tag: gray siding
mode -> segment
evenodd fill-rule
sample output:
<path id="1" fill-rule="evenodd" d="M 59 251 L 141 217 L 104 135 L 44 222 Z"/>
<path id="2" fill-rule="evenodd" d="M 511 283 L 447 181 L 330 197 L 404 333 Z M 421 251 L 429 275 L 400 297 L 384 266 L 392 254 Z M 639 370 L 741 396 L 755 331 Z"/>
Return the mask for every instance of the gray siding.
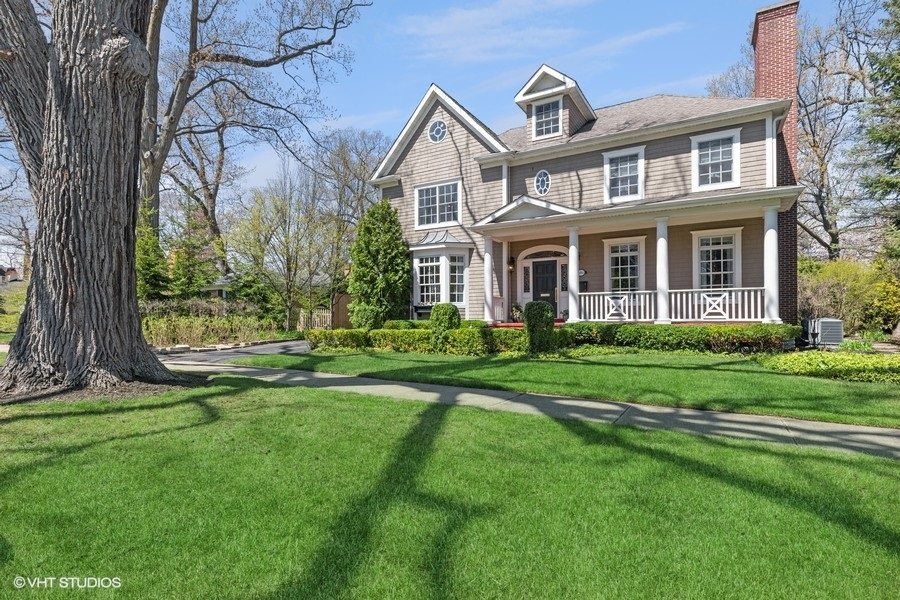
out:
<path id="1" fill-rule="evenodd" d="M 593 151 L 568 157 L 547 159 L 524 165 L 515 166 L 510 170 L 511 184 L 511 199 L 524 195 L 536 196 L 532 180 L 538 171 L 545 169 L 551 173 L 551 191 L 542 199 L 581 210 L 588 210 L 601 207 L 604 201 L 603 151 Z M 645 198 L 652 198 L 676 196 L 690 193 L 692 188 L 691 175 L 691 135 L 710 133 L 731 127 L 724 127 L 654 140 L 644 144 L 636 144 L 606 149 L 612 151 L 645 144 Z M 751 188 L 764 187 L 766 183 L 765 120 L 744 124 L 741 128 L 741 186 Z"/>

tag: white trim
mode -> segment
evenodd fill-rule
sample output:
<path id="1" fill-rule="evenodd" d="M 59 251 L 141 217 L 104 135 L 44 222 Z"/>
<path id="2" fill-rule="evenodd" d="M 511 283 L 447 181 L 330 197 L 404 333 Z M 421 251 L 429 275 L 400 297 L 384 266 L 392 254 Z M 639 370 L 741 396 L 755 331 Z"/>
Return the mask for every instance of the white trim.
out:
<path id="1" fill-rule="evenodd" d="M 486 225 L 516 209 L 524 204 L 528 204 L 556 212 L 561 215 L 570 215 L 579 214 L 580 211 L 544 200 L 535 199 L 528 196 L 520 196 L 520 197 L 472 225 Z"/>
<path id="2" fill-rule="evenodd" d="M 718 131 L 699 135 L 691 136 L 691 180 L 692 192 L 724 189 L 740 187 L 741 163 L 740 151 L 741 145 L 741 127 Z M 722 139 L 732 137 L 732 181 L 713 184 L 699 185 L 699 156 L 698 147 L 700 143 Z"/>
<path id="3" fill-rule="evenodd" d="M 773 187 L 777 186 L 776 179 L 775 159 L 777 146 L 776 143 L 776 136 L 774 122 L 774 116 L 771 114 L 766 117 L 765 125 L 766 127 L 766 139 L 765 148 L 766 156 L 765 160 L 766 170 L 766 187 Z"/>
<path id="4" fill-rule="evenodd" d="M 447 112 L 457 120 L 465 124 L 488 149 L 493 152 L 505 152 L 509 150 L 501 140 L 481 123 L 466 109 L 435 84 L 432 84 L 428 89 L 388 152 L 372 176 L 373 181 L 388 175 L 404 151 L 416 135 L 422 131 L 422 123 L 433 105 L 437 102 L 441 102 Z"/>
<path id="5" fill-rule="evenodd" d="M 524 290 L 524 267 L 528 266 L 531 268 L 534 261 L 557 260 L 557 279 L 558 291 L 561 291 L 561 283 L 559 279 L 560 264 L 569 264 L 568 259 L 568 248 L 558 245 L 539 245 L 525 249 L 516 256 L 516 268 L 517 290 L 516 301 L 520 303 L 523 307 L 528 302 L 533 300 L 533 287 L 526 297 Z M 526 259 L 524 258 L 536 252 L 552 251 L 561 253 L 565 256 L 535 259 Z M 557 304 L 557 315 L 562 314 L 562 310 L 568 310 L 568 295 L 559 293 Z"/>
<path id="6" fill-rule="evenodd" d="M 622 238 L 615 238 L 603 239 L 604 249 L 604 292 L 611 292 L 610 246 L 614 245 L 636 243 L 638 244 L 638 290 L 633 291 L 646 291 L 645 264 L 645 247 L 646 235 Z"/>
<path id="7" fill-rule="evenodd" d="M 516 95 L 514 101 L 525 111 L 528 104 L 538 102 L 544 98 L 559 94 L 568 94 L 578 109 L 589 122 L 595 120 L 594 111 L 575 80 L 561 72 L 543 63 Z M 551 88 L 534 92 L 531 91 L 535 84 L 545 75 L 557 80 L 560 84 Z"/>
<path id="8" fill-rule="evenodd" d="M 552 184 L 552 179 L 551 175 L 547 169 L 540 169 L 535 175 L 532 181 L 532 187 L 536 195 L 542 197 L 547 195 L 550 191 Z M 547 177 L 547 188 L 545 192 L 540 192 L 537 187 L 537 178 L 542 174 L 540 173 L 545 173 Z"/>
<path id="9" fill-rule="evenodd" d="M 509 150 L 496 153 L 475 155 L 473 159 L 483 167 L 497 166 L 503 161 L 508 161 L 511 166 L 516 166 L 532 163 L 538 160 L 578 155 L 588 152 L 619 147 L 627 144 L 646 143 L 655 141 L 663 137 L 672 137 L 678 135 L 689 135 L 698 130 L 704 130 L 714 127 L 738 126 L 756 120 L 763 120 L 773 109 L 785 112 L 791 107 L 791 100 L 779 100 L 757 105 L 712 114 L 679 121 L 581 139 L 568 141 L 564 144 L 554 144 L 518 151 Z M 777 117 L 776 122 L 785 117 Z"/>
<path id="10" fill-rule="evenodd" d="M 470 289 L 469 274 L 470 262 L 470 253 L 468 249 L 461 248 L 449 249 L 430 249 L 413 251 L 412 261 L 413 277 L 413 293 L 412 302 L 413 306 L 419 306 L 420 289 L 419 280 L 419 259 L 426 257 L 438 257 L 439 261 L 440 293 L 439 291 L 440 302 L 448 302 L 450 295 L 450 256 L 464 256 L 464 267 L 463 276 L 464 280 L 463 303 L 452 303 L 460 308 L 461 313 L 467 314 L 468 300 Z"/>
<path id="11" fill-rule="evenodd" d="M 742 227 L 718 229 L 691 231 L 692 239 L 692 268 L 693 274 L 692 285 L 695 290 L 700 289 L 699 258 L 699 239 L 702 237 L 708 237 L 724 235 L 734 235 L 734 245 L 735 249 L 734 258 L 734 283 L 733 288 L 742 288 Z"/>
<path id="12" fill-rule="evenodd" d="M 613 151 L 603 152 L 603 168 L 605 204 L 613 204 L 635 200 L 644 199 L 645 167 L 645 151 L 646 145 L 632 147 Z M 638 193 L 635 195 L 619 196 L 614 199 L 610 197 L 610 159 L 638 154 Z"/>
<path id="13" fill-rule="evenodd" d="M 537 141 L 562 136 L 564 132 L 563 123 L 563 112 L 564 104 L 562 95 L 543 99 L 531 105 L 531 128 L 532 140 Z M 544 106 L 556 102 L 559 104 L 558 113 L 558 132 L 537 136 L 536 125 L 536 110 L 538 106 Z"/>
<path id="14" fill-rule="evenodd" d="M 450 179 L 417 186 L 413 190 L 414 214 L 414 230 L 424 230 L 454 226 L 462 224 L 460 220 L 462 203 L 461 194 L 462 188 L 461 179 Z M 442 186 L 456 184 L 457 188 L 456 192 L 457 200 L 457 219 L 452 221 L 437 221 L 436 223 L 424 225 L 419 225 L 419 210 L 418 193 L 420 190 Z M 438 208 L 438 219 L 439 217 L 439 206 Z"/>

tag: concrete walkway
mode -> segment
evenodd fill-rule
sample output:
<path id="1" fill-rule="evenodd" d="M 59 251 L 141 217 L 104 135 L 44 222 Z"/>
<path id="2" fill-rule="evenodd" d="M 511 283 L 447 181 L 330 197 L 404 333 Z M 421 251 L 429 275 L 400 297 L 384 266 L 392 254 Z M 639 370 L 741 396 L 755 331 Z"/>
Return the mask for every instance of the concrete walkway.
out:
<path id="1" fill-rule="evenodd" d="M 234 354 L 295 353 L 302 348 L 287 346 L 278 348 L 267 346 L 197 355 L 185 354 L 162 357 L 163 362 L 172 369 L 208 373 L 218 373 L 250 377 L 279 384 L 381 396 L 395 399 L 420 401 L 545 416 L 558 419 L 571 419 L 674 431 L 696 435 L 717 436 L 796 445 L 802 447 L 862 453 L 900 460 L 900 430 L 809 421 L 786 418 L 706 411 L 513 392 L 464 388 L 430 384 L 394 382 L 369 378 L 313 372 L 231 365 L 219 362 L 235 358 Z"/>

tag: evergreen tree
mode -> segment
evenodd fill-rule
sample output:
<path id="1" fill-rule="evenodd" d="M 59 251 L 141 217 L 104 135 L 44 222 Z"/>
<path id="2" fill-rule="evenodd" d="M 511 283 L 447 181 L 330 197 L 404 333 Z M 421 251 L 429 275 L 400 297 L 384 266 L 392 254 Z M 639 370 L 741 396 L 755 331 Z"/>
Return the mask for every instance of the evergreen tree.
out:
<path id="1" fill-rule="evenodd" d="M 142 209 L 140 218 L 138 220 L 136 235 L 136 249 L 135 258 L 137 277 L 137 297 L 141 300 L 159 300 L 164 298 L 168 290 L 169 280 L 167 272 L 166 258 L 160 246 L 155 232 L 150 224 L 150 209 Z"/>
<path id="2" fill-rule="evenodd" d="M 887 0 L 884 4 L 884 8 L 887 13 L 881 24 L 881 33 L 888 39 L 892 40 L 887 50 L 870 55 L 872 66 L 871 79 L 880 91 L 871 101 L 870 121 L 866 131 L 868 140 L 876 152 L 875 162 L 882 172 L 865 179 L 866 187 L 879 199 L 886 202 L 886 215 L 897 229 L 900 225 L 900 160 L 900 0 Z"/>
<path id="3" fill-rule="evenodd" d="M 399 217 L 388 201 L 383 199 L 368 209 L 358 226 L 357 237 L 351 249 L 352 265 L 348 290 L 353 299 L 349 307 L 350 319 L 354 327 L 370 329 L 380 327 L 386 319 L 407 318 L 410 297 L 411 269 L 407 245 L 403 238 Z"/>

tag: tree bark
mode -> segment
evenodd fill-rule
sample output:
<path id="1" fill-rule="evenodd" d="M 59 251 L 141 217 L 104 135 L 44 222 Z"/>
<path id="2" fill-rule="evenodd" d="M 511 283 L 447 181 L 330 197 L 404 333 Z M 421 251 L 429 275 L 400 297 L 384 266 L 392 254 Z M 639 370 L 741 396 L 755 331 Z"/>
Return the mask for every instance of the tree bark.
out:
<path id="1" fill-rule="evenodd" d="M 135 227 L 138 214 L 139 129 L 144 87 L 151 63 L 144 40 L 150 9 L 149 0 L 98 0 L 91 2 L 60 0 L 53 4 L 53 36 L 44 77 L 47 92 L 42 134 L 36 143 L 42 142 L 40 180 L 35 196 L 38 224 L 34 240 L 35 258 L 26 306 L 0 378 L 1 390 L 21 392 L 58 386 L 108 388 L 125 381 L 169 382 L 175 377 L 164 368 L 143 339 L 136 296 L 135 265 Z M 0 27 L 19 26 L 0 18 Z M 0 96 L 18 93 L 4 87 Z M 27 140 L 16 140 L 20 148 Z"/>

